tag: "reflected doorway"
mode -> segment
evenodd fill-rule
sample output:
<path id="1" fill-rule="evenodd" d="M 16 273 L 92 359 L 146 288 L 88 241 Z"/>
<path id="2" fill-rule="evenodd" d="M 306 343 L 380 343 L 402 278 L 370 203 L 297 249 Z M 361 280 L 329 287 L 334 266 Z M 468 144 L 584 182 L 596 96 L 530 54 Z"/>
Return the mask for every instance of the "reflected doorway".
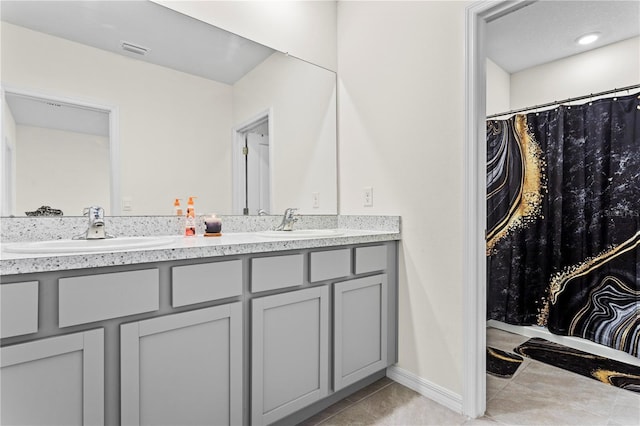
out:
<path id="1" fill-rule="evenodd" d="M 250 215 L 267 214 L 271 213 L 271 175 L 269 114 L 265 113 L 239 128 L 235 130 L 233 153 L 234 163 L 234 181 L 233 200 L 234 214 Z"/>
<path id="2" fill-rule="evenodd" d="M 14 89 L 5 89 L 3 93 L 2 124 L 3 157 L 2 214 L 21 216 L 45 206 L 62 211 L 65 216 L 81 216 L 84 208 L 90 205 L 100 205 L 108 215 L 119 214 L 119 207 L 113 202 L 117 199 L 113 158 L 117 155 L 112 129 L 114 125 L 113 108 L 90 104 Z"/>

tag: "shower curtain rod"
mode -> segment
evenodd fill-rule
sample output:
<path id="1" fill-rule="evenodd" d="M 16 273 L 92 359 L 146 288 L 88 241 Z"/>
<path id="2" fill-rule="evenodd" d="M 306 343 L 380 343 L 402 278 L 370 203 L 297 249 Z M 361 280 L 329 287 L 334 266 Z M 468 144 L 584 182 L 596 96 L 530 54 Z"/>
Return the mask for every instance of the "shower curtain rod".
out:
<path id="1" fill-rule="evenodd" d="M 614 94 L 618 92 L 627 91 L 635 89 L 640 88 L 640 84 L 636 84 L 620 88 L 615 88 L 615 89 L 587 95 L 574 98 L 568 98 L 560 101 L 556 101 L 548 103 L 525 108 L 518 109 L 496 114 L 491 115 L 486 117 L 488 119 L 506 115 L 514 114 L 527 111 L 535 110 L 539 109 L 558 105 L 570 102 L 582 100 L 591 98 L 610 94 Z"/>

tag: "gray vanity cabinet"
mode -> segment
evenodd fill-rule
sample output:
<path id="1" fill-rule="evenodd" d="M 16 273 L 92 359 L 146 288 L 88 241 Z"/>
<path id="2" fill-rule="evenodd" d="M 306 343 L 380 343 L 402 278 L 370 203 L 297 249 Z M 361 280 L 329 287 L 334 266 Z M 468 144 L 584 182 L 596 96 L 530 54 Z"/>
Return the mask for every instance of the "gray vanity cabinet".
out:
<path id="1" fill-rule="evenodd" d="M 104 425 L 104 333 L 102 328 L 88 331 L 47 338 L 0 348 L 1 400 L 0 423 L 4 425 L 32 425 L 36 424 L 67 425 Z"/>
<path id="2" fill-rule="evenodd" d="M 329 357 L 329 289 L 326 285 L 269 296 L 254 298 L 252 302 L 252 378 L 251 419 L 250 424 L 255 426 L 269 424 L 313 403 L 328 395 Z"/>
<path id="3" fill-rule="evenodd" d="M 129 323 L 121 325 L 121 419 L 123 425 L 238 425 L 242 423 L 242 302 L 228 304 Z"/>
<path id="4" fill-rule="evenodd" d="M 334 306 L 333 313 L 334 335 L 333 353 L 334 365 L 334 390 L 337 391 L 374 373 L 387 367 L 387 338 L 388 320 L 387 295 L 387 274 L 380 274 L 337 283 L 334 284 Z"/>
<path id="5" fill-rule="evenodd" d="M 397 246 L 395 242 L 325 247 L 273 253 L 252 253 L 201 259 L 186 259 L 70 271 L 52 271 L 3 277 L 1 286 L 0 424 L 103 425 L 290 425 L 298 423 L 383 376 L 385 368 L 397 361 L 396 326 Z"/>

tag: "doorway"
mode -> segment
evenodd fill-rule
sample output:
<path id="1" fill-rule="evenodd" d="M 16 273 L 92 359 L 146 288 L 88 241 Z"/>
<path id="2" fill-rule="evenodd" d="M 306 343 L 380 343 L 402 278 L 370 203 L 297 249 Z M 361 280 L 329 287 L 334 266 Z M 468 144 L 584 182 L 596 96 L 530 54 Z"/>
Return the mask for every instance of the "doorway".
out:
<path id="1" fill-rule="evenodd" d="M 270 214 L 271 210 L 271 146 L 269 113 L 266 112 L 238 127 L 234 130 L 233 151 L 233 213 L 245 215 Z"/>
<path id="2" fill-rule="evenodd" d="M 466 261 L 467 266 L 465 285 L 465 345 L 463 403 L 463 411 L 470 416 L 480 416 L 486 409 L 486 382 L 485 369 L 486 333 L 486 314 L 487 292 L 485 247 L 486 209 L 485 202 L 486 126 L 485 122 L 487 99 L 486 87 L 487 77 L 486 70 L 487 24 L 512 13 L 531 5 L 540 5 L 546 2 L 521 1 L 521 2 L 498 1 L 494 2 L 476 2 L 467 8 L 466 71 L 466 112 L 467 132 L 465 136 L 466 152 L 465 198 L 466 202 Z M 543 102 L 528 101 L 521 106 L 529 106 Z M 510 109 L 514 109 L 512 93 Z M 568 97 L 559 96 L 551 101 Z"/>
<path id="3" fill-rule="evenodd" d="M 464 263 L 463 338 L 464 342 L 462 408 L 463 414 L 474 418 L 482 416 L 486 409 L 486 244 L 486 136 L 486 67 L 485 40 L 487 23 L 527 5 L 532 1 L 515 2 L 502 0 L 495 2 L 476 1 L 466 8 L 465 70 L 465 173 L 464 180 L 465 242 Z"/>

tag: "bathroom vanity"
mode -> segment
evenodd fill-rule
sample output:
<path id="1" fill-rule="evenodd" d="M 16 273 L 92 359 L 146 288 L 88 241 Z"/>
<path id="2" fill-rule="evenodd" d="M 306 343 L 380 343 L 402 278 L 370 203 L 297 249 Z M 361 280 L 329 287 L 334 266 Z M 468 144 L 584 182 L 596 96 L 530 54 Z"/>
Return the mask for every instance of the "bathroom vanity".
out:
<path id="1" fill-rule="evenodd" d="M 1 294 L 2 308 L 1 372 L 2 376 L 2 424 L 174 424 L 257 425 L 297 423 L 385 375 L 386 367 L 397 362 L 397 246 L 400 230 L 364 230 L 342 229 L 341 236 L 323 237 L 270 238 L 250 233 L 229 233 L 217 238 L 176 238 L 173 243 L 156 248 L 52 256 L 3 253 Z"/>

